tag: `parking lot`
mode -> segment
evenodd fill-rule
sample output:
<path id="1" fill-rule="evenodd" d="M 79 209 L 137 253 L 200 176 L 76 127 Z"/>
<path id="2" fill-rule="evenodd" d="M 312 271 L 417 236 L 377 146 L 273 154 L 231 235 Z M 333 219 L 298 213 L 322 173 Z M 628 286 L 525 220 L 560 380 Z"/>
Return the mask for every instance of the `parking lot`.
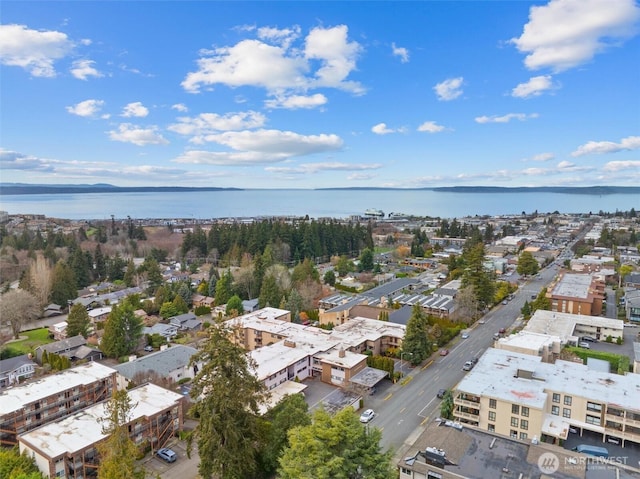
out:
<path id="1" fill-rule="evenodd" d="M 581 435 L 578 433 L 570 433 L 563 445 L 565 449 L 569 450 L 581 444 L 585 444 L 607 448 L 609 454 L 609 458 L 615 462 L 637 468 L 640 468 L 640 446 L 631 442 L 627 442 L 624 449 L 621 444 L 616 444 L 608 442 L 603 442 L 600 434 L 584 430 Z"/>

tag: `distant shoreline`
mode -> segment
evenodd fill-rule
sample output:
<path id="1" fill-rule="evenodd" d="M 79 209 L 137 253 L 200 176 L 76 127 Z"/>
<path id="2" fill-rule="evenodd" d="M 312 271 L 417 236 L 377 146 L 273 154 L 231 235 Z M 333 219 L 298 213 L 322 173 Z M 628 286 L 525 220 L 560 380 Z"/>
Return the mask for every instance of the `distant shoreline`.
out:
<path id="1" fill-rule="evenodd" d="M 504 187 L 482 186 L 455 186 L 451 187 L 403 188 L 368 187 L 337 187 L 308 189 L 319 191 L 427 191 L 459 193 L 547 193 L 570 194 L 597 195 L 624 194 L 640 194 L 640 187 L 610 186 L 564 187 Z M 160 192 L 189 192 L 212 191 L 242 191 L 254 189 L 213 187 L 186 187 L 170 186 L 148 187 L 120 187 L 106 184 L 90 185 L 40 185 L 18 184 L 0 184 L 0 195 L 70 194 L 105 193 Z M 287 188 L 278 188 L 283 191 Z"/>

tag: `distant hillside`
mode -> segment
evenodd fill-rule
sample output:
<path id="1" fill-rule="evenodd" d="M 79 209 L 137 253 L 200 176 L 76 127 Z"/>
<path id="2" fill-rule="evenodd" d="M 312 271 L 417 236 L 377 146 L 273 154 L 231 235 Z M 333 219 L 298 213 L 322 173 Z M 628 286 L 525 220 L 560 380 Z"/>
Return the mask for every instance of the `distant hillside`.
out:
<path id="1" fill-rule="evenodd" d="M 119 187 L 108 184 L 56 185 L 6 184 L 0 184 L 0 195 L 16 195 L 39 194 L 72 194 L 95 193 L 115 193 L 138 192 L 178 192 L 201 191 L 216 191 L 243 190 L 239 188 L 201 187 L 173 187 L 169 186 L 163 187 Z"/>
<path id="2" fill-rule="evenodd" d="M 321 190 L 425 190 L 442 192 L 463 193 L 533 193 L 537 192 L 544 193 L 576 194 L 595 195 L 624 194 L 640 194 L 640 187 L 608 186 L 568 187 L 504 187 L 482 186 L 454 186 L 452 187 L 404 188 L 353 187 L 341 188 L 321 188 Z"/>

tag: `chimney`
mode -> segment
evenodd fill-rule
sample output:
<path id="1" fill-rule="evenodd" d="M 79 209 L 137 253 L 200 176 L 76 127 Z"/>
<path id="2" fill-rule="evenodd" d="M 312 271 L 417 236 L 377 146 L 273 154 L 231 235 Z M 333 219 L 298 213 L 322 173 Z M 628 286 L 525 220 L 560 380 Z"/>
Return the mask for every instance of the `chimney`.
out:
<path id="1" fill-rule="evenodd" d="M 285 340 L 284 342 L 284 346 L 287 347 L 294 348 L 296 347 L 296 343 L 293 341 L 289 340 Z"/>

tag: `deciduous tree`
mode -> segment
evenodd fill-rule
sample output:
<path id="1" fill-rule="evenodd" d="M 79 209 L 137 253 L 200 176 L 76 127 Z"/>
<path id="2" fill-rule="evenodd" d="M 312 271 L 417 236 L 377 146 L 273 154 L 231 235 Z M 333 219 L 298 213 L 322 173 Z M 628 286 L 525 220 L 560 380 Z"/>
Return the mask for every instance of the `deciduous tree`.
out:
<path id="1" fill-rule="evenodd" d="M 232 479 L 253 477 L 257 469 L 257 452 L 261 447 L 262 438 L 259 426 L 258 406 L 266 399 L 264 385 L 256 376 L 254 369 L 256 365 L 241 347 L 230 341 L 229 337 L 230 331 L 222 325 L 214 324 L 209 328 L 210 335 L 200 351 L 192 358 L 192 363 L 203 361 L 204 366 L 193 380 L 191 395 L 197 401 L 190 412 L 200 419 L 188 441 L 188 451 L 190 452 L 194 439 L 197 445 L 200 459 L 199 472 L 203 479 Z"/>
<path id="2" fill-rule="evenodd" d="M 523 251 L 518 258 L 517 273 L 524 276 L 529 275 L 534 275 L 538 273 L 539 269 L 539 265 L 538 263 L 530 251 Z"/>
<path id="3" fill-rule="evenodd" d="M 34 295 L 24 290 L 16 289 L 3 294 L 0 298 L 0 319 L 2 323 L 9 324 L 14 338 L 18 340 L 21 329 L 24 325 L 40 316 L 40 308 L 38 307 L 37 300 Z"/>

